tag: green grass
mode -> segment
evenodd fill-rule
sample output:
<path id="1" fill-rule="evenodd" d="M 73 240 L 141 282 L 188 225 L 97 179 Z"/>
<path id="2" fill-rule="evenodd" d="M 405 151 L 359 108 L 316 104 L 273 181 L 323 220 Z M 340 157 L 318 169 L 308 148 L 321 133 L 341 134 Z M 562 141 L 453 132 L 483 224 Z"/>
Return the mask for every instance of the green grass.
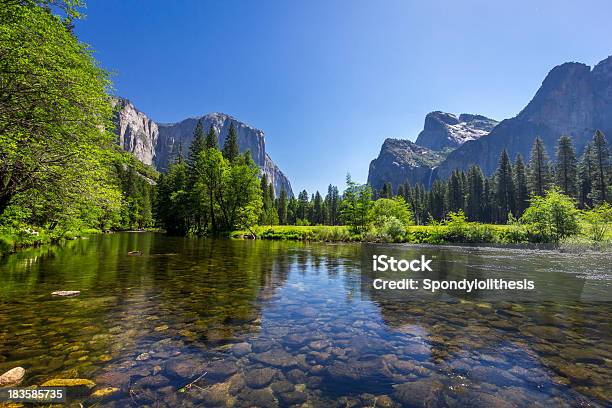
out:
<path id="1" fill-rule="evenodd" d="M 406 233 L 402 239 L 397 242 L 433 244 L 462 243 L 515 244 L 530 242 L 526 229 L 516 225 L 505 225 L 470 223 L 466 223 L 459 225 L 443 225 L 411 226 L 406 229 Z M 368 233 L 363 235 L 351 233 L 348 227 L 344 226 L 257 226 L 253 230 L 258 239 L 306 241 L 341 242 L 354 242 L 365 241 L 384 242 L 384 239 Z M 563 241 L 561 246 L 590 246 L 598 248 L 610 247 L 612 240 L 612 224 L 609 224 L 603 243 L 594 243 L 586 234 L 586 226 L 582 227 L 583 232 Z M 235 231 L 229 235 L 233 238 L 245 238 L 250 236 L 249 231 Z"/>

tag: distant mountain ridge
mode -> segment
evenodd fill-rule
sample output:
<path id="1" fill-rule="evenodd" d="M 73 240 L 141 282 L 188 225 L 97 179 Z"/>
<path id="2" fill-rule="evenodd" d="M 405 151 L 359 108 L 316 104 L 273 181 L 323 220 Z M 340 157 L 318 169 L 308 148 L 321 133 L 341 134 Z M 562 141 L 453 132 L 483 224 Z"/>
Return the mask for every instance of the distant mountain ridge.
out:
<path id="1" fill-rule="evenodd" d="M 574 62 L 565 63 L 553 68 L 546 77 L 532 99 L 517 116 L 500 122 L 478 115 L 454 115 L 442 112 L 433 112 L 427 115 L 423 130 L 416 139 L 416 144 L 429 149 L 423 153 L 425 161 L 413 156 L 420 154 L 409 144 L 404 144 L 404 149 L 393 148 L 385 141 L 378 158 L 370 166 L 368 181 L 374 188 L 381 188 L 385 182 L 391 182 L 394 189 L 402 182 L 422 183 L 429 187 L 436 178 L 446 179 L 455 168 L 465 170 L 475 164 L 480 166 L 486 175 L 491 175 L 497 167 L 501 152 L 505 149 L 513 160 L 518 153 L 527 159 L 535 138 L 540 136 L 549 155 L 554 158 L 557 139 L 564 134 L 570 136 L 579 155 L 598 129 L 606 134 L 608 141 L 612 143 L 612 55 L 592 68 L 585 64 Z M 402 157 L 410 157 L 414 165 L 409 168 L 392 167 L 393 162 L 401 163 Z M 428 164 L 433 152 L 447 152 L 439 162 Z"/>
<path id="2" fill-rule="evenodd" d="M 512 159 L 519 153 L 527 158 L 536 136 L 541 138 L 550 156 L 554 157 L 556 142 L 561 135 L 571 136 L 578 154 L 582 151 L 597 129 L 602 130 L 609 140 L 612 135 L 612 56 L 600 62 L 592 69 L 586 64 L 571 62 L 562 64 L 552 69 L 546 77 L 533 98 L 521 112 L 513 118 L 502 121 L 487 136 L 465 144 L 453 152 L 448 157 L 437 169 L 436 176 L 445 179 L 455 168 L 466 169 L 473 164 L 478 164 L 488 176 L 496 169 L 501 150 L 506 149 Z"/>
<path id="3" fill-rule="evenodd" d="M 187 152 L 193 140 L 193 134 L 197 123 L 200 119 L 206 132 L 212 124 L 218 136 L 220 146 L 223 145 L 232 123 L 236 129 L 240 151 L 250 150 L 254 161 L 274 186 L 276 195 L 280 194 L 281 188 L 285 189 L 289 197 L 294 196 L 289 180 L 272 160 L 266 152 L 264 132 L 246 124 L 226 114 L 220 113 L 211 113 L 198 117 L 190 118 L 174 123 L 157 123 L 148 118 L 146 114 L 138 110 L 129 100 L 122 98 L 115 98 L 114 102 L 115 108 L 114 120 L 119 144 L 145 164 L 151 165 L 160 171 L 166 170 L 170 161 L 178 152 L 178 146 L 182 146 L 183 153 Z"/>
<path id="4" fill-rule="evenodd" d="M 390 182 L 394 188 L 407 181 L 412 184 L 421 183 L 429 185 L 435 176 L 434 169 L 445 159 L 449 152 L 469 141 L 476 140 L 488 134 L 498 122 L 485 116 L 472 114 L 462 114 L 458 117 L 451 113 L 436 111 L 426 115 L 423 129 L 419 134 L 415 142 L 401 139 L 386 139 L 382 146 L 378 157 L 369 164 L 368 182 L 374 189 L 380 189 L 385 182 Z"/>

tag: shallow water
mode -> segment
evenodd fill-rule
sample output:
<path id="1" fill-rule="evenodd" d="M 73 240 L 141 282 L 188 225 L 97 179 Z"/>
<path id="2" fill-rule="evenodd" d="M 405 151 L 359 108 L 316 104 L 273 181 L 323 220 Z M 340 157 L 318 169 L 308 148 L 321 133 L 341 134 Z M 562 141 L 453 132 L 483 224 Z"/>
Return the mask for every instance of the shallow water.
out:
<path id="1" fill-rule="evenodd" d="M 0 373 L 19 365 L 28 370 L 24 385 L 38 385 L 51 378 L 85 378 L 94 380 L 99 388 L 114 386 L 121 390 L 106 398 L 80 397 L 71 403 L 109 407 L 142 406 L 168 407 L 195 406 L 318 406 L 322 407 L 465 406 L 500 407 L 525 406 L 610 406 L 612 402 L 612 254 L 566 254 L 548 251 L 341 244 L 337 245 L 173 238 L 151 233 L 121 233 L 71 242 L 64 246 L 25 251 L 0 260 Z M 539 290 L 530 295 L 448 292 L 435 295 L 374 291 L 370 275 L 361 272 L 361 265 L 371 259 L 371 253 L 396 253 L 414 257 L 424 254 L 433 257 L 437 278 L 533 278 Z M 54 290 L 81 290 L 80 297 L 58 298 L 49 295 Z M 133 250 L 142 250 L 143 256 L 127 256 Z M 182 388 L 202 376 L 192 387 Z"/>

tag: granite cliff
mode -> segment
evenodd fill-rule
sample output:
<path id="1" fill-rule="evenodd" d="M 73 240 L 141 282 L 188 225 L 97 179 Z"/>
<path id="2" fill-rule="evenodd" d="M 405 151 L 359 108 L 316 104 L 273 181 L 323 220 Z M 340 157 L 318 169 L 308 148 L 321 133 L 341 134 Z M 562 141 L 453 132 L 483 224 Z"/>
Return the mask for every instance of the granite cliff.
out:
<path id="1" fill-rule="evenodd" d="M 552 69 L 531 101 L 516 117 L 502 121 L 485 137 L 466 143 L 452 152 L 436 170 L 436 177 L 445 178 L 456 168 L 466 169 L 473 164 L 478 164 L 488 176 L 497 168 L 500 153 L 505 148 L 513 159 L 519 153 L 527 158 L 535 138 L 539 136 L 543 141 L 550 156 L 554 157 L 556 142 L 561 135 L 568 135 L 573 139 L 577 152 L 581 153 L 585 146 L 592 138 L 597 129 L 602 130 L 611 141 L 612 134 L 612 56 L 598 63 L 593 69 L 584 64 L 573 62 L 562 64 Z"/>
<path id="2" fill-rule="evenodd" d="M 576 150 L 580 154 L 597 129 L 602 130 L 612 144 L 612 55 L 592 68 L 585 64 L 573 62 L 561 64 L 550 71 L 530 102 L 513 118 L 497 122 L 484 116 L 463 114 L 458 117 L 444 112 L 433 112 L 427 115 L 423 131 L 417 136 L 416 143 L 421 149 L 415 148 L 415 143 L 389 143 L 385 141 L 378 158 L 371 163 L 368 180 L 374 188 L 381 188 L 385 182 L 391 182 L 395 189 L 400 182 L 408 181 L 412 183 L 419 182 L 429 186 L 435 178 L 446 179 L 454 169 L 466 169 L 475 164 L 479 165 L 488 176 L 496 170 L 501 152 L 506 149 L 513 160 L 520 152 L 527 160 L 535 138 L 541 137 L 550 156 L 554 157 L 557 140 L 562 135 L 569 135 L 573 140 Z M 406 157 L 412 165 L 400 165 Z"/>
<path id="3" fill-rule="evenodd" d="M 498 122 L 481 115 L 465 114 L 457 115 L 436 111 L 426 115 L 423 131 L 419 133 L 416 142 L 399 139 L 386 139 L 382 146 L 378 157 L 370 163 L 368 178 L 368 182 L 374 189 L 380 189 L 385 182 L 390 182 L 395 190 L 399 184 L 407 181 L 412 184 L 420 183 L 429 186 L 433 180 L 434 170 L 446 157 L 450 151 L 469 141 L 478 139 L 486 135 Z"/>
<path id="4" fill-rule="evenodd" d="M 119 144 L 145 164 L 151 165 L 160 171 L 165 171 L 170 161 L 178 152 L 178 147 L 182 146 L 183 153 L 186 153 L 193 139 L 193 134 L 197 123 L 200 119 L 206 132 L 212 124 L 222 146 L 232 123 L 237 131 L 239 149 L 243 152 L 250 149 L 254 160 L 260 169 L 274 185 L 277 197 L 283 187 L 291 198 L 293 194 L 291 184 L 287 178 L 266 152 L 264 133 L 260 130 L 250 126 L 228 115 L 221 113 L 212 113 L 199 117 L 186 119 L 176 123 L 166 124 L 157 124 L 141 112 L 128 100 L 121 98 L 116 98 L 113 103 L 115 108 L 115 113 L 114 117 Z"/>

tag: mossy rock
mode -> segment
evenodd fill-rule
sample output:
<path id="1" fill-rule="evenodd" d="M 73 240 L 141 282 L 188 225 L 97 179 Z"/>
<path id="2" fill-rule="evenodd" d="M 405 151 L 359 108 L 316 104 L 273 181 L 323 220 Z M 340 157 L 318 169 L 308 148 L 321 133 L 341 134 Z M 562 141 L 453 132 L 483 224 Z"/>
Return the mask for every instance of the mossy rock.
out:
<path id="1" fill-rule="evenodd" d="M 86 387 L 91 389 L 97 385 L 93 381 L 85 379 L 53 379 L 47 381 L 40 386 L 45 387 Z"/>
<path id="2" fill-rule="evenodd" d="M 120 390 L 119 388 L 113 387 L 105 387 L 107 388 L 102 388 L 95 391 L 91 394 L 91 397 L 96 398 L 104 398 L 115 394 L 119 392 Z"/>

